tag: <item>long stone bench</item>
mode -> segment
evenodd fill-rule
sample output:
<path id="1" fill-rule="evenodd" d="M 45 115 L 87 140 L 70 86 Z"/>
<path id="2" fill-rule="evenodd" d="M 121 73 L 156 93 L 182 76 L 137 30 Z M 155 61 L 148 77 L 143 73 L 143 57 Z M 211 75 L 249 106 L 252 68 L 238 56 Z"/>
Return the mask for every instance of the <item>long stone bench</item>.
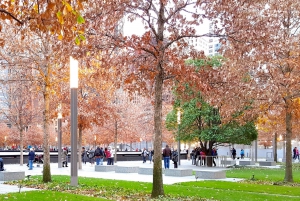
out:
<path id="1" fill-rule="evenodd" d="M 272 161 L 259 161 L 259 166 L 276 166 L 276 162 Z"/>
<path id="2" fill-rule="evenodd" d="M 102 172 L 106 172 L 115 171 L 115 166 L 113 165 L 95 165 L 95 171 Z"/>
<path id="3" fill-rule="evenodd" d="M 181 169 L 175 168 L 177 169 L 166 169 L 164 170 L 165 176 L 170 176 L 181 177 L 188 176 L 192 176 L 192 174 L 193 170 L 191 169 Z"/>
<path id="4" fill-rule="evenodd" d="M 118 173 L 138 173 L 139 167 L 137 166 L 115 166 L 115 172 Z"/>
<path id="5" fill-rule="evenodd" d="M 221 160 L 221 165 L 229 165 L 229 166 L 237 164 L 236 163 L 236 161 L 232 160 Z"/>
<path id="6" fill-rule="evenodd" d="M 255 161 L 239 161 L 239 165 L 241 166 L 250 165 L 255 165 Z"/>
<path id="7" fill-rule="evenodd" d="M 23 180 L 25 177 L 25 171 L 12 172 L 8 171 L 0 171 L 0 181 L 6 181 L 19 180 Z"/>
<path id="8" fill-rule="evenodd" d="M 138 172 L 138 174 L 153 175 L 153 168 L 145 167 L 139 167 Z"/>
<path id="9" fill-rule="evenodd" d="M 195 177 L 199 179 L 222 179 L 226 178 L 226 171 L 224 170 L 199 170 L 195 171 Z"/>

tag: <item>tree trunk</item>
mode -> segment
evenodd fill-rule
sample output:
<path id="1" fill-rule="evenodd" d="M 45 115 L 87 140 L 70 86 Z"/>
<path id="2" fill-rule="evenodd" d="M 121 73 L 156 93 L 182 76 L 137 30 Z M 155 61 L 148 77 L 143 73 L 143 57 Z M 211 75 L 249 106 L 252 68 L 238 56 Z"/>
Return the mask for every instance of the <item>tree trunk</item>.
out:
<path id="1" fill-rule="evenodd" d="M 291 99 L 287 99 L 285 100 L 286 116 L 286 155 L 286 163 L 285 176 L 284 181 L 291 182 L 293 182 L 292 167 L 292 148 L 291 144 L 292 130 L 292 101 Z"/>
<path id="2" fill-rule="evenodd" d="M 50 87 L 49 85 L 50 81 L 49 72 L 48 75 L 47 74 L 44 88 L 45 87 L 43 91 L 44 93 L 44 103 L 43 122 L 44 135 L 43 138 L 43 157 L 44 161 L 43 166 L 43 182 L 45 182 L 46 183 L 51 181 L 50 161 L 49 138 L 50 140 L 49 132 L 50 112 L 50 96 L 49 98 L 50 91 Z M 50 70 L 48 66 L 48 71 Z"/>
<path id="3" fill-rule="evenodd" d="M 153 184 L 151 197 L 156 198 L 160 196 L 160 195 L 164 195 L 163 183 L 162 170 L 162 99 L 164 68 L 164 45 L 163 47 L 164 41 L 164 25 L 165 23 L 164 18 L 165 18 L 164 14 L 165 6 L 163 1 L 160 1 L 160 5 L 157 22 L 158 27 L 157 30 L 157 38 L 156 38 L 158 53 L 156 61 L 157 61 L 156 68 L 155 84 L 155 88 L 154 93 L 155 91 L 154 115 L 154 155 L 153 178 Z"/>
<path id="4" fill-rule="evenodd" d="M 81 156 L 82 142 L 82 129 L 80 126 L 78 130 L 79 131 L 78 142 L 78 146 L 77 144 L 78 148 L 78 151 L 79 149 L 78 154 L 78 162 L 79 166 L 78 164 L 78 169 L 82 169 L 82 160 Z"/>
<path id="5" fill-rule="evenodd" d="M 23 143 L 24 145 L 23 140 L 23 132 L 22 131 L 24 130 L 21 130 L 20 133 L 20 166 L 23 166 L 24 161 L 22 160 L 24 159 L 23 154 Z"/>

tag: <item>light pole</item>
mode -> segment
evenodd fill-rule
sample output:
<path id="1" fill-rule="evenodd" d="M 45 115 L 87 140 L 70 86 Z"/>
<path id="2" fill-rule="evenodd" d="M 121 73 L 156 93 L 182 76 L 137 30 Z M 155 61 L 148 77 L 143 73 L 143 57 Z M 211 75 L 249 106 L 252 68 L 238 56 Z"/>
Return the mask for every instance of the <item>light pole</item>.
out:
<path id="1" fill-rule="evenodd" d="M 62 148 L 62 129 L 61 131 L 62 123 L 62 115 L 60 111 L 58 114 L 58 139 L 57 137 L 58 141 L 58 148 L 57 146 L 58 150 L 58 168 L 61 168 L 62 166 L 61 156 Z"/>
<path id="2" fill-rule="evenodd" d="M 181 165 L 180 160 L 180 145 L 179 130 L 179 126 L 181 122 L 181 112 L 179 108 L 177 112 L 177 116 L 178 130 L 178 151 L 177 149 L 178 153 L 178 165 Z"/>
<path id="3" fill-rule="evenodd" d="M 71 98 L 71 180 L 70 185 L 73 186 L 78 186 L 78 172 L 77 163 L 78 159 L 77 154 L 77 129 L 78 125 L 77 116 L 78 113 L 77 108 L 77 98 L 78 78 L 78 61 L 70 57 L 70 78 Z"/>

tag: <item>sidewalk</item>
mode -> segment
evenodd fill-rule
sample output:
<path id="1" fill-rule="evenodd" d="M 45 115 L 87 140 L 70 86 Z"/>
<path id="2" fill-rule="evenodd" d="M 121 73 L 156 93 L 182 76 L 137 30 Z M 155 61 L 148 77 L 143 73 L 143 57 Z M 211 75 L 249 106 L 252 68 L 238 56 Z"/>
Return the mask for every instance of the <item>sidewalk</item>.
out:
<path id="1" fill-rule="evenodd" d="M 78 177 L 87 177 L 108 179 L 119 180 L 133 181 L 148 182 L 152 183 L 153 179 L 153 175 L 146 175 L 135 173 L 126 173 L 104 172 L 95 172 L 95 167 L 88 163 L 82 165 L 82 169 L 78 171 Z M 18 164 L 8 164 L 3 167 L 8 171 L 25 171 L 25 176 L 30 175 L 42 175 L 43 166 L 37 167 L 35 163 L 33 170 L 29 170 L 25 163 L 22 167 Z M 229 168 L 211 167 L 202 167 L 196 166 L 191 164 L 191 160 L 180 160 L 181 164 L 178 169 L 208 170 L 223 170 Z M 196 181 L 195 176 L 176 177 L 168 176 L 163 175 L 163 184 L 172 184 L 182 182 Z M 69 163 L 69 167 L 59 168 L 57 163 L 51 163 L 51 175 L 70 175 L 71 171 Z M 153 167 L 153 162 L 151 165 L 148 160 L 146 164 L 141 161 L 119 161 L 114 165 L 123 166 L 130 166 L 149 167 Z M 11 192 L 19 192 L 19 186 L 6 185 L 0 182 L 0 194 L 3 194 Z M 225 179 L 219 179 L 225 181 L 238 181 L 241 179 L 227 178 Z M 31 190 L 37 190 L 35 189 L 25 188 L 21 188 L 21 192 Z M 171 169 L 175 168 L 174 167 L 171 161 L 170 168 Z M 202 179 L 197 179 L 198 182 Z"/>

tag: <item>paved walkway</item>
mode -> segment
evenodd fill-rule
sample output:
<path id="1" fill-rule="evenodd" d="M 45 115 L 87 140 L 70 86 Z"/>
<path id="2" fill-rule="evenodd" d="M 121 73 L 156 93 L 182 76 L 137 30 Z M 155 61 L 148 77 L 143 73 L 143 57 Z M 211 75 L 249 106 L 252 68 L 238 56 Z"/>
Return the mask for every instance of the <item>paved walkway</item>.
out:
<path id="1" fill-rule="evenodd" d="M 87 164 L 83 164 L 83 168 L 80 170 L 78 170 L 78 176 L 83 177 L 101 178 L 105 179 L 122 180 L 130 181 L 151 182 L 153 181 L 153 175 L 144 175 L 136 173 L 126 173 L 104 172 L 95 172 L 95 167 L 88 163 Z M 39 168 L 35 166 L 33 170 L 29 170 L 25 163 L 23 166 L 15 164 L 9 164 L 4 166 L 7 171 L 25 171 L 25 175 L 42 175 L 42 171 L 43 169 L 41 164 Z M 178 169 L 208 170 L 223 170 L 229 168 L 213 167 L 199 167 L 191 164 L 191 160 L 181 160 L 181 164 Z M 176 177 L 168 176 L 163 175 L 163 184 L 172 184 L 181 182 L 196 181 L 195 176 Z M 66 168 L 58 168 L 58 163 L 51 163 L 51 175 L 70 175 L 71 172 L 70 165 Z M 148 160 L 146 164 L 141 161 L 121 161 L 114 164 L 120 166 L 130 166 L 149 167 L 153 167 L 153 162 L 151 165 Z M 19 192 L 19 186 L 6 185 L 0 182 L 0 194 L 3 194 L 11 192 Z M 238 181 L 241 179 L 229 178 L 224 179 L 219 179 L 225 181 Z M 36 190 L 36 189 L 25 188 L 21 188 L 21 191 Z M 173 169 L 173 165 L 171 161 L 171 169 Z M 200 179 L 196 179 L 199 181 Z"/>

